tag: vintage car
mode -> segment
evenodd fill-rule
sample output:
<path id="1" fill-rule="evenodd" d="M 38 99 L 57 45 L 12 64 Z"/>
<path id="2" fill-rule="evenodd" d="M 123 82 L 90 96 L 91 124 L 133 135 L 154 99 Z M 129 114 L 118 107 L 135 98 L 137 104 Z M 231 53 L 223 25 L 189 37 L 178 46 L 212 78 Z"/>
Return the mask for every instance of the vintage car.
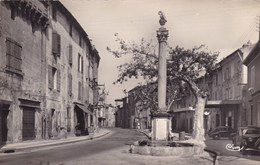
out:
<path id="1" fill-rule="evenodd" d="M 234 146 L 240 146 L 240 150 L 242 154 L 246 154 L 248 150 L 249 151 L 260 151 L 260 127 L 242 127 L 238 129 L 238 130 L 234 137 L 233 135 L 232 141 Z"/>
<path id="2" fill-rule="evenodd" d="M 223 138 L 227 138 L 231 139 L 233 137 L 232 134 L 233 136 L 235 132 L 232 127 L 228 126 L 220 126 L 218 127 L 217 127 L 213 130 L 208 133 L 208 136 L 212 138 L 217 140 L 218 139 Z"/>
<path id="3" fill-rule="evenodd" d="M 242 137 L 245 133 L 246 129 L 248 129 L 248 127 L 240 127 L 238 128 L 236 133 L 231 134 L 232 138 L 231 137 L 233 146 L 240 146 L 240 145 L 242 141 Z"/>
<path id="4" fill-rule="evenodd" d="M 245 132 L 243 136 L 242 135 L 242 140 L 240 146 L 241 150 L 240 150 L 242 154 L 246 154 L 247 151 L 256 151 L 260 152 L 260 130 L 259 126 L 258 128 L 254 127 L 256 128 L 248 128 L 248 129 L 243 132 Z"/>

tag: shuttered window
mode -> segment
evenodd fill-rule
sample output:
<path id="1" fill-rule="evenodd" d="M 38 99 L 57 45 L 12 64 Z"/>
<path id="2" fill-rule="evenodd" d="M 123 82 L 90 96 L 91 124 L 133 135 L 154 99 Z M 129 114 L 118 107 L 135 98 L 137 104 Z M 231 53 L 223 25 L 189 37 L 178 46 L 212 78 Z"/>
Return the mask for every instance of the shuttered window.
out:
<path id="1" fill-rule="evenodd" d="M 73 27 L 72 29 L 72 24 L 70 24 L 70 27 L 69 34 L 72 38 L 72 31 Z"/>
<path id="2" fill-rule="evenodd" d="M 58 69 L 49 65 L 48 68 L 48 87 L 50 90 L 55 89 L 59 92 L 60 92 L 61 88 L 61 71 Z"/>
<path id="3" fill-rule="evenodd" d="M 53 32 L 52 35 L 52 51 L 53 55 L 58 56 L 60 56 L 61 46 L 61 38 L 59 34 L 55 32 Z"/>
<path id="4" fill-rule="evenodd" d="M 79 80 L 78 85 L 78 99 L 81 100 L 82 98 L 82 84 Z"/>
<path id="5" fill-rule="evenodd" d="M 79 73 L 83 73 L 83 56 L 80 54 L 78 54 L 78 71 Z"/>
<path id="6" fill-rule="evenodd" d="M 72 75 L 70 72 L 68 75 L 68 92 L 69 96 L 72 96 Z"/>
<path id="7" fill-rule="evenodd" d="M 69 45 L 69 58 L 68 56 L 69 60 L 69 63 L 72 67 L 73 59 L 73 49 L 72 45 Z"/>
<path id="8" fill-rule="evenodd" d="M 15 41 L 12 41 L 14 40 L 8 38 L 6 41 L 6 65 L 8 69 L 10 69 L 15 72 L 19 73 L 19 72 L 21 73 L 22 72 L 21 68 L 22 62 L 21 54 L 22 48 L 20 44 Z"/>
<path id="9" fill-rule="evenodd" d="M 255 72 L 255 66 L 252 66 L 250 70 L 250 87 L 253 88 L 255 87 L 255 75 L 256 77 Z"/>
<path id="10" fill-rule="evenodd" d="M 60 92 L 61 86 L 61 73 L 59 69 L 57 71 L 57 91 Z"/>
<path id="11" fill-rule="evenodd" d="M 49 89 L 53 89 L 53 74 L 52 67 L 50 64 L 48 67 L 48 87 Z"/>

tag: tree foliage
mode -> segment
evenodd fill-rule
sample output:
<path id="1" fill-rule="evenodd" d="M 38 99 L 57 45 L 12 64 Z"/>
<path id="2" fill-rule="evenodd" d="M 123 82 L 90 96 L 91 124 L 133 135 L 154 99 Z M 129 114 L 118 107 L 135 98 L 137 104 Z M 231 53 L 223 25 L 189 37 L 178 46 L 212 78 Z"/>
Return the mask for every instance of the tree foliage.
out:
<path id="1" fill-rule="evenodd" d="M 191 90 L 195 97 L 197 98 L 198 95 L 205 97 L 206 96 L 206 92 L 199 89 L 195 82 L 202 76 L 211 72 L 216 66 L 216 61 L 219 53 L 208 52 L 205 45 L 201 45 L 190 49 L 186 49 L 182 47 L 177 46 L 173 48 L 169 47 L 168 57 L 167 62 L 167 101 L 168 105 L 175 99 L 183 96 L 188 93 L 188 89 Z M 113 83 L 122 83 L 133 77 L 137 78 L 140 77 L 144 79 L 147 84 L 157 82 L 158 76 L 158 56 L 155 52 L 155 46 L 148 42 L 143 39 L 142 38 L 140 44 L 133 42 L 127 43 L 116 34 L 115 35 L 117 43 L 118 41 L 119 46 L 117 50 L 111 50 L 111 48 L 107 47 L 107 50 L 111 53 L 117 58 L 119 58 L 125 55 L 132 55 L 132 59 L 128 62 L 118 66 L 119 74 L 117 80 Z M 187 86 L 189 87 L 187 90 Z"/>
<path id="2" fill-rule="evenodd" d="M 178 46 L 174 47 L 168 47 L 167 66 L 167 94 L 166 98 L 168 111 L 175 99 L 176 100 L 180 100 L 191 93 L 196 97 L 196 101 L 194 106 L 196 110 L 194 115 L 193 130 L 193 137 L 200 145 L 204 146 L 204 118 L 203 118 L 206 99 L 208 92 L 201 90 L 196 82 L 202 77 L 212 72 L 210 71 L 215 70 L 218 53 L 208 51 L 206 45 L 201 45 L 191 49 L 187 49 Z M 155 46 L 152 45 L 151 42 L 147 42 L 142 38 L 140 44 L 137 44 L 133 42 L 127 43 L 116 34 L 116 40 L 119 44 L 119 48 L 116 50 L 111 50 L 108 46 L 107 50 L 113 54 L 117 59 L 128 54 L 132 55 L 131 61 L 118 66 L 119 72 L 118 78 L 114 83 L 122 83 L 133 77 L 142 77 L 149 88 L 149 84 L 157 84 L 158 78 L 158 55 L 155 54 Z M 158 109 L 155 102 L 159 98 L 155 99 L 154 97 L 157 92 L 157 88 L 150 90 L 143 89 L 139 96 L 147 100 L 150 107 L 154 107 L 152 113 Z"/>

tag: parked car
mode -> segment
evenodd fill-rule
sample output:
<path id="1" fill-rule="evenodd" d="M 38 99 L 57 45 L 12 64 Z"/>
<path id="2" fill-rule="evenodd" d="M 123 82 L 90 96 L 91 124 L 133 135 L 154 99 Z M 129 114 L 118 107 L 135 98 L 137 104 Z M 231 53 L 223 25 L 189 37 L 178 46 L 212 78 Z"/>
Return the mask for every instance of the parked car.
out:
<path id="1" fill-rule="evenodd" d="M 231 139 L 234 135 L 235 132 L 233 128 L 229 126 L 220 126 L 218 127 L 217 127 L 213 130 L 208 133 L 208 136 L 216 140 L 222 138 L 227 138 Z"/>
<path id="2" fill-rule="evenodd" d="M 238 131 L 236 135 L 233 137 L 232 141 L 235 147 L 236 146 L 240 146 L 240 150 L 243 155 L 247 153 L 247 151 L 255 151 L 260 152 L 260 127 L 241 127 Z"/>
<path id="3" fill-rule="evenodd" d="M 237 130 L 237 132 L 232 134 L 231 137 L 232 135 L 232 144 L 235 146 L 240 146 L 240 145 L 242 141 L 242 137 L 245 133 L 248 128 L 249 127 L 239 127 Z"/>

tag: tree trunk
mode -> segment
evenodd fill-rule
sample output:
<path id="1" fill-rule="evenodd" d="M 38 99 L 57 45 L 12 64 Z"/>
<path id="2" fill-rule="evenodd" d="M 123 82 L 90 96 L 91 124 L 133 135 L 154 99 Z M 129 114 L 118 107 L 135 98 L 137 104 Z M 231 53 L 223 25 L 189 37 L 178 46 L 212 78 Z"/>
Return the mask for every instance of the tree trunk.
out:
<path id="1" fill-rule="evenodd" d="M 198 98 L 195 111 L 194 118 L 193 129 L 193 133 L 192 135 L 193 137 L 199 144 L 204 145 L 205 145 L 204 141 L 205 139 L 204 132 L 205 134 L 204 125 L 204 112 L 206 100 L 206 97 L 204 97 L 198 96 Z"/>

